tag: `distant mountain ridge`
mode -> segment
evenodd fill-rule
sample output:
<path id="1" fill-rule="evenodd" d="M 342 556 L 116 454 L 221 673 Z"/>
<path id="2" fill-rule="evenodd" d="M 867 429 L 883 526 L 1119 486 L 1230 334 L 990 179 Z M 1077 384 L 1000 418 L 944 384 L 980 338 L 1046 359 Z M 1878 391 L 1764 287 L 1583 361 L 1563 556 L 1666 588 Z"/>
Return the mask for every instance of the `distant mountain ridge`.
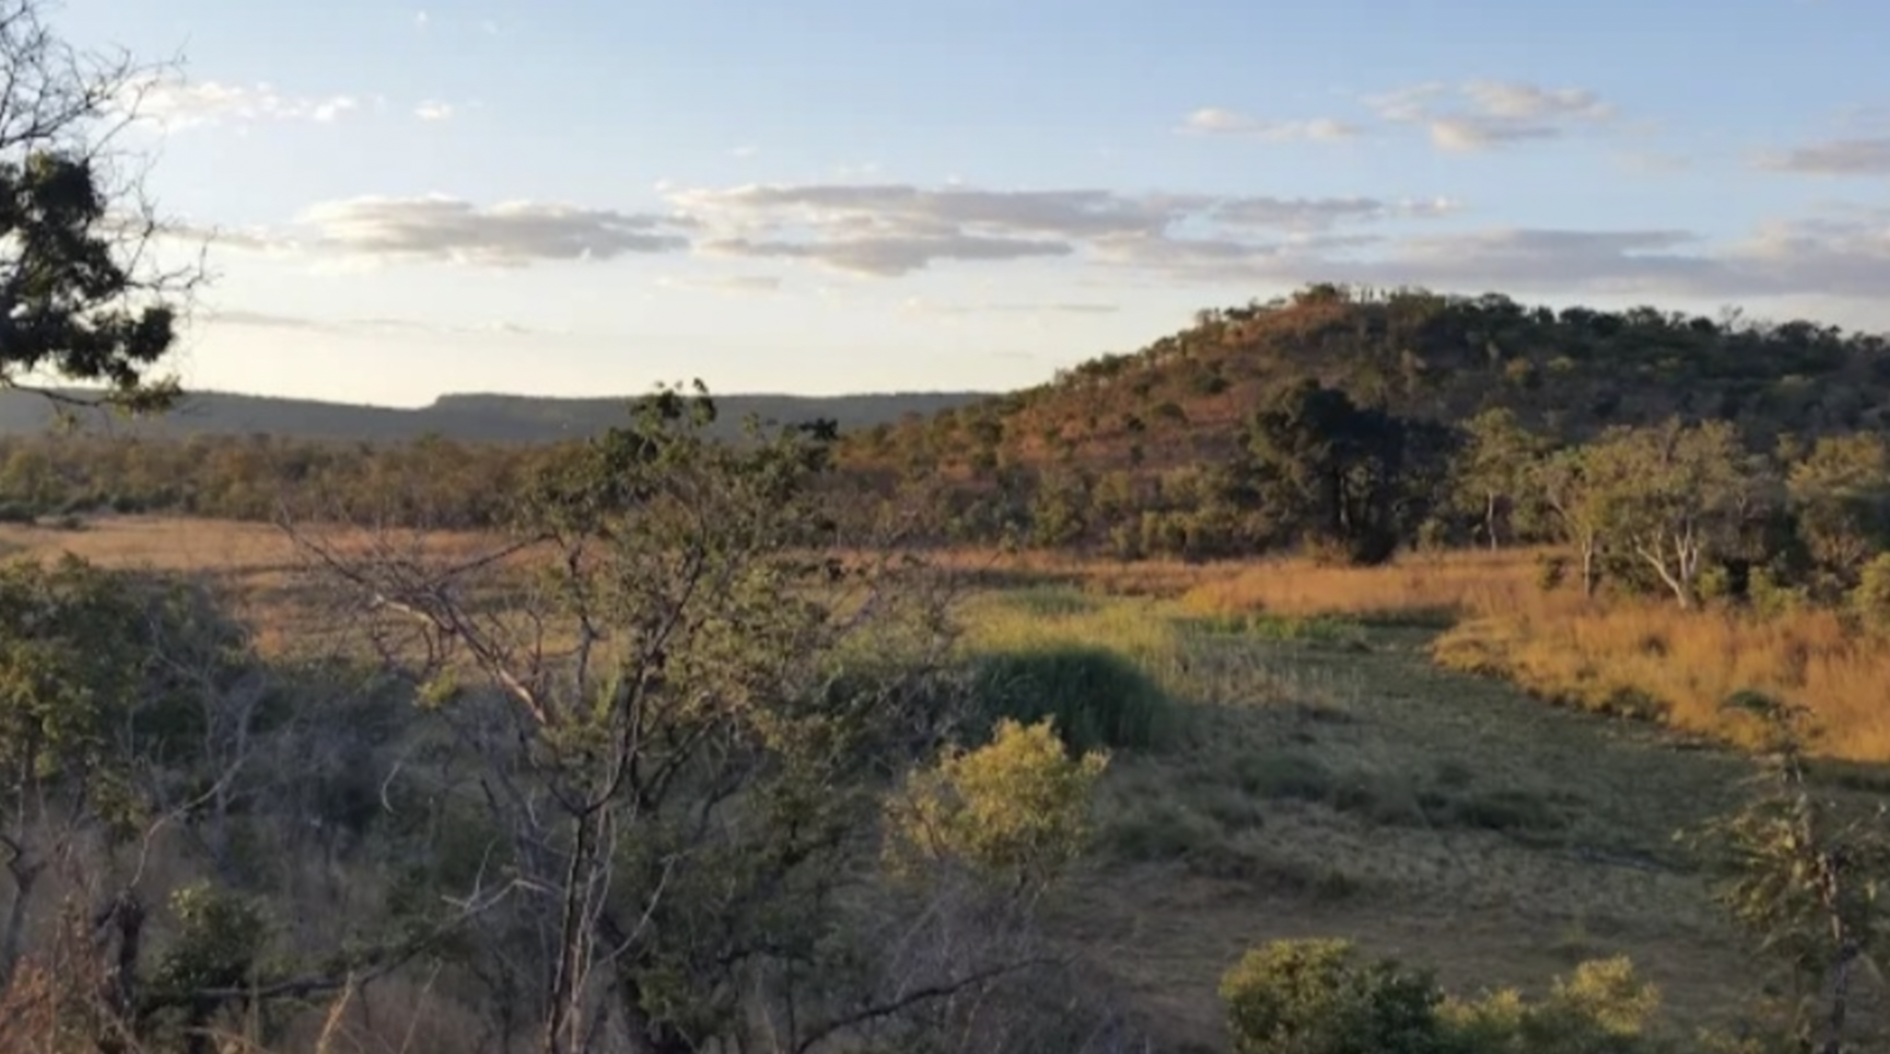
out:
<path id="1" fill-rule="evenodd" d="M 445 395 L 422 408 L 401 408 L 209 391 L 190 392 L 176 410 L 153 418 L 133 420 L 86 417 L 90 429 L 119 435 L 156 438 L 263 433 L 285 438 L 396 443 L 433 434 L 464 442 L 537 443 L 592 435 L 626 422 L 634 396 L 568 398 L 479 393 Z M 897 422 L 909 415 L 925 417 L 984 399 L 989 393 L 964 391 L 871 393 L 833 396 L 801 396 L 777 394 L 713 394 L 718 410 L 717 431 L 734 435 L 750 413 L 782 424 L 832 418 L 843 431 Z M 37 393 L 0 389 L 0 437 L 42 433 L 55 422 L 53 404 Z"/>

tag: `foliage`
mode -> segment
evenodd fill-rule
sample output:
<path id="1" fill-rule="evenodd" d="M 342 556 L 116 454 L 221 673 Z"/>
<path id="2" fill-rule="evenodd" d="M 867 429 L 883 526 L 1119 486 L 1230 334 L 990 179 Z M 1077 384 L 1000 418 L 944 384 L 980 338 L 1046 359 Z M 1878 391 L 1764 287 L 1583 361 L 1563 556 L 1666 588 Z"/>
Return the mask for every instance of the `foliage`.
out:
<path id="1" fill-rule="evenodd" d="M 1463 1054 L 1589 1054 L 1596 1051 L 1635 1052 L 1664 1049 L 1649 1030 L 1661 1004 L 1658 989 L 1640 979 L 1626 957 L 1582 962 L 1570 977 L 1557 979 L 1547 997 L 1533 1003 L 1513 989 L 1502 989 L 1471 1000 L 1449 996 L 1437 987 L 1428 973 L 1410 971 L 1387 959 L 1365 960 L 1350 941 L 1328 940 L 1277 941 L 1251 951 L 1224 976 L 1221 989 L 1237 1054 L 1371 1054 L 1411 1051 Z"/>
<path id="2" fill-rule="evenodd" d="M 971 689 L 982 723 L 1000 724 L 1007 719 L 1034 724 L 1047 718 L 1071 750 L 1086 751 L 1101 748 L 1151 748 L 1161 746 L 1171 732 L 1177 716 L 1167 695 L 1136 662 L 1107 647 L 1072 643 L 1046 643 L 1016 649 L 986 651 L 971 658 L 974 671 Z"/>
<path id="3" fill-rule="evenodd" d="M 524 989 L 546 1051 L 589 1049 L 597 1021 L 620 1019 L 637 1049 L 661 1052 L 744 1046 L 768 1022 L 789 1022 L 791 1050 L 844 1041 L 923 1019 L 929 1001 L 996 989 L 1020 927 L 986 934 L 972 918 L 862 884 L 861 845 L 878 821 L 883 786 L 958 723 L 959 699 L 944 668 L 951 640 L 943 593 L 923 569 L 869 537 L 861 547 L 839 531 L 828 487 L 830 429 L 764 430 L 755 422 L 744 444 L 714 438 L 715 403 L 699 388 L 694 396 L 666 389 L 636 404 L 631 422 L 550 462 L 525 493 L 507 540 L 469 563 L 419 568 L 395 549 L 347 550 L 305 533 L 301 539 L 330 580 L 376 600 L 383 662 L 423 685 L 450 669 L 462 687 L 434 711 L 477 758 L 477 781 L 503 780 L 507 794 L 483 794 L 489 823 L 517 847 L 520 898 L 485 919 L 463 962 L 485 964 L 492 983 Z M 955 925 L 939 955 L 872 935 L 908 924 L 922 929 Z M 959 762 L 953 777 L 980 778 L 1001 751 Z"/>
<path id="4" fill-rule="evenodd" d="M 1751 470 L 1731 426 L 1718 420 L 1688 427 L 1675 420 L 1647 429 L 1612 428 L 1582 453 L 1582 483 L 1602 533 L 1657 575 L 1684 609 L 1698 606 L 1698 581 L 1710 557 L 1732 548 L 1758 497 L 1760 477 Z"/>
<path id="5" fill-rule="evenodd" d="M 1427 974 L 1408 972 L 1389 960 L 1360 961 L 1355 947 L 1341 940 L 1277 941 L 1250 951 L 1222 977 L 1220 989 L 1236 1054 L 1426 1054 L 1443 1049 L 1435 1014 L 1443 996 Z"/>
<path id="6" fill-rule="evenodd" d="M 1599 1051 L 1626 1052 L 1662 1049 L 1648 1032 L 1661 1004 L 1658 988 L 1638 978 L 1630 961 L 1623 957 L 1579 963 L 1571 977 L 1557 978 L 1547 997 L 1533 1004 L 1513 989 L 1502 989 L 1473 1000 L 1447 999 L 1439 1006 L 1439 1019 L 1452 1041 L 1452 1048 L 1470 1054 L 1588 1054 Z"/>
<path id="7" fill-rule="evenodd" d="M 1514 411 L 1499 406 L 1479 414 L 1464 424 L 1465 446 L 1452 465 L 1451 502 L 1459 513 L 1473 516 L 1485 541 L 1492 550 L 1531 533 L 1542 517 L 1538 508 L 1542 499 L 1534 487 L 1533 470 L 1547 452 L 1545 440 L 1521 427 Z"/>
<path id="8" fill-rule="evenodd" d="M 8 72 L 0 99 L 0 238 L 9 247 L 0 259 L 0 288 L 6 289 L 5 332 L 0 338 L 0 387 L 25 388 L 44 381 L 105 386 L 99 394 L 57 393 L 57 401 L 145 410 L 168 406 L 178 394 L 174 381 L 152 375 L 175 341 L 176 299 L 195 285 L 195 271 L 164 271 L 151 265 L 159 225 L 133 185 L 114 185 L 109 146 L 123 101 L 150 72 L 119 58 L 80 54 L 52 33 L 41 16 L 41 0 L 8 0 L 0 6 L 0 59 Z"/>
<path id="9" fill-rule="evenodd" d="M 1801 1038 L 1829 1054 L 1843 1051 L 1854 997 L 1854 974 L 1876 958 L 1890 936 L 1890 914 L 1886 914 L 1882 883 L 1890 876 L 1890 838 L 1886 838 L 1884 805 L 1864 811 L 1814 791 L 1807 776 L 1804 752 L 1814 732 L 1806 709 L 1755 693 L 1743 693 L 1726 703 L 1762 726 L 1764 768 L 1757 794 L 1744 806 L 1694 834 L 1697 841 L 1718 853 L 1728 876 L 1716 894 L 1736 922 L 1758 939 L 1761 949 L 1779 958 L 1798 982 L 1799 1003 L 1794 1023 Z"/>
<path id="10" fill-rule="evenodd" d="M 1807 455 L 1790 466 L 1788 482 L 1790 498 L 1795 509 L 1798 531 L 1813 559 L 1844 584 L 1854 584 L 1867 561 L 1890 548 L 1890 450 L 1881 434 L 1861 433 L 1851 435 L 1820 437 Z"/>
<path id="11" fill-rule="evenodd" d="M 1107 765 L 1107 754 L 1094 751 L 1072 759 L 1048 720 L 1027 726 L 1004 718 L 990 743 L 971 751 L 952 748 L 932 767 L 915 772 L 888 805 L 888 859 L 897 872 L 907 875 L 923 870 L 922 864 L 943 860 L 959 862 L 1015 888 L 1044 888 L 1083 853 L 1090 837 L 1089 816 L 1093 786 Z"/>
<path id="12" fill-rule="evenodd" d="M 1248 436 L 1251 485 L 1263 510 L 1287 538 L 1341 553 L 1347 561 L 1366 564 L 1382 563 L 1422 520 L 1442 445 L 1432 429 L 1373 408 L 1357 407 L 1345 392 L 1307 381 L 1284 390 L 1254 416 Z"/>

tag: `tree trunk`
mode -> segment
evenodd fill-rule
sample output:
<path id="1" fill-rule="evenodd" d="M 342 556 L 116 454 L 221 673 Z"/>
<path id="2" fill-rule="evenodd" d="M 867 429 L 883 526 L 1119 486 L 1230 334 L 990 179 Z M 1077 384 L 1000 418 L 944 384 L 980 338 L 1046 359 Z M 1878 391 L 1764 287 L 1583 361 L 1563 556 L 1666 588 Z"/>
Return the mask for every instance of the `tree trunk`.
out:
<path id="1" fill-rule="evenodd" d="M 1599 577 L 1596 565 L 1597 554 L 1595 542 L 1591 539 L 1585 539 L 1582 545 L 1582 581 L 1584 598 L 1590 600 L 1594 598 L 1598 589 Z"/>
<path id="2" fill-rule="evenodd" d="M 1696 605 L 1692 580 L 1687 573 L 1684 553 L 1671 567 L 1658 547 L 1637 546 L 1636 550 L 1674 594 L 1681 610 L 1691 611 Z"/>
<path id="3" fill-rule="evenodd" d="M 4 931 L 0 931 L 0 994 L 6 991 L 23 952 L 29 902 L 42 868 L 40 864 L 27 864 L 23 858 L 17 858 L 8 865 L 15 887 L 14 898 L 9 907 Z"/>
<path id="4" fill-rule="evenodd" d="M 1492 553 L 1500 549 L 1500 541 L 1498 533 L 1498 507 L 1499 497 L 1494 491 L 1486 494 L 1485 526 L 1489 547 Z"/>

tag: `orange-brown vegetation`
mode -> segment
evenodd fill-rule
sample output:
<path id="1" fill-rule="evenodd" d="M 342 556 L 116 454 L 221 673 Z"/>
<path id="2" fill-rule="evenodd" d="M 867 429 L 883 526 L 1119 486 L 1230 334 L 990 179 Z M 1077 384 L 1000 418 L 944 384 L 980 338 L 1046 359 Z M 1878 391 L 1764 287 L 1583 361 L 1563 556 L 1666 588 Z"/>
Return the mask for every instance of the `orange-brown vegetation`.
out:
<path id="1" fill-rule="evenodd" d="M 1205 578 L 1184 599 L 1201 610 L 1220 613 L 1263 611 L 1288 615 L 1450 615 L 1457 623 L 1437 640 L 1432 654 L 1447 667 L 1509 678 L 1539 697 L 1592 710 L 1659 718 L 1681 730 L 1742 740 L 1749 730 L 1720 706 L 1739 691 L 1759 691 L 1811 707 L 1827 735 L 1821 750 L 1832 757 L 1864 761 L 1890 761 L 1890 649 L 1880 637 L 1848 623 L 1838 611 L 1809 609 L 1766 614 L 1729 608 L 1687 612 L 1660 598 L 1605 596 L 1587 602 L 1573 585 L 1549 592 L 1536 584 L 1537 553 L 1514 551 L 1413 558 L 1379 569 L 1321 567 L 1287 561 L 1267 562 Z"/>

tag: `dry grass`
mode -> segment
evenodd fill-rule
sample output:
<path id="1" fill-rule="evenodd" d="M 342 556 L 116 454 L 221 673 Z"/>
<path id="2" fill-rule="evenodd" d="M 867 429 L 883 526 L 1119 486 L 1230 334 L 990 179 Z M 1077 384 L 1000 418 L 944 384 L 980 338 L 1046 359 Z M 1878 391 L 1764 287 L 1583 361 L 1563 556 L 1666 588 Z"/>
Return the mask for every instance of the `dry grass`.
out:
<path id="1" fill-rule="evenodd" d="M 1201 611 L 1429 618 L 1440 614 L 1457 624 L 1438 641 L 1433 655 L 1448 668 L 1507 677 L 1539 697 L 1585 709 L 1663 719 L 1677 729 L 1744 742 L 1752 730 L 1723 712 L 1721 703 L 1737 692 L 1754 689 L 1811 707 L 1827 733 L 1820 750 L 1828 756 L 1859 761 L 1890 761 L 1890 649 L 1880 637 L 1859 630 L 1831 611 L 1803 610 L 1768 616 L 1729 610 L 1686 612 L 1658 598 L 1606 597 L 1586 601 L 1573 586 L 1546 593 L 1537 585 L 1535 552 L 1418 557 L 1381 569 L 1323 568 L 1295 562 L 1266 562 L 1203 581 L 1185 595 L 1184 604 Z"/>

